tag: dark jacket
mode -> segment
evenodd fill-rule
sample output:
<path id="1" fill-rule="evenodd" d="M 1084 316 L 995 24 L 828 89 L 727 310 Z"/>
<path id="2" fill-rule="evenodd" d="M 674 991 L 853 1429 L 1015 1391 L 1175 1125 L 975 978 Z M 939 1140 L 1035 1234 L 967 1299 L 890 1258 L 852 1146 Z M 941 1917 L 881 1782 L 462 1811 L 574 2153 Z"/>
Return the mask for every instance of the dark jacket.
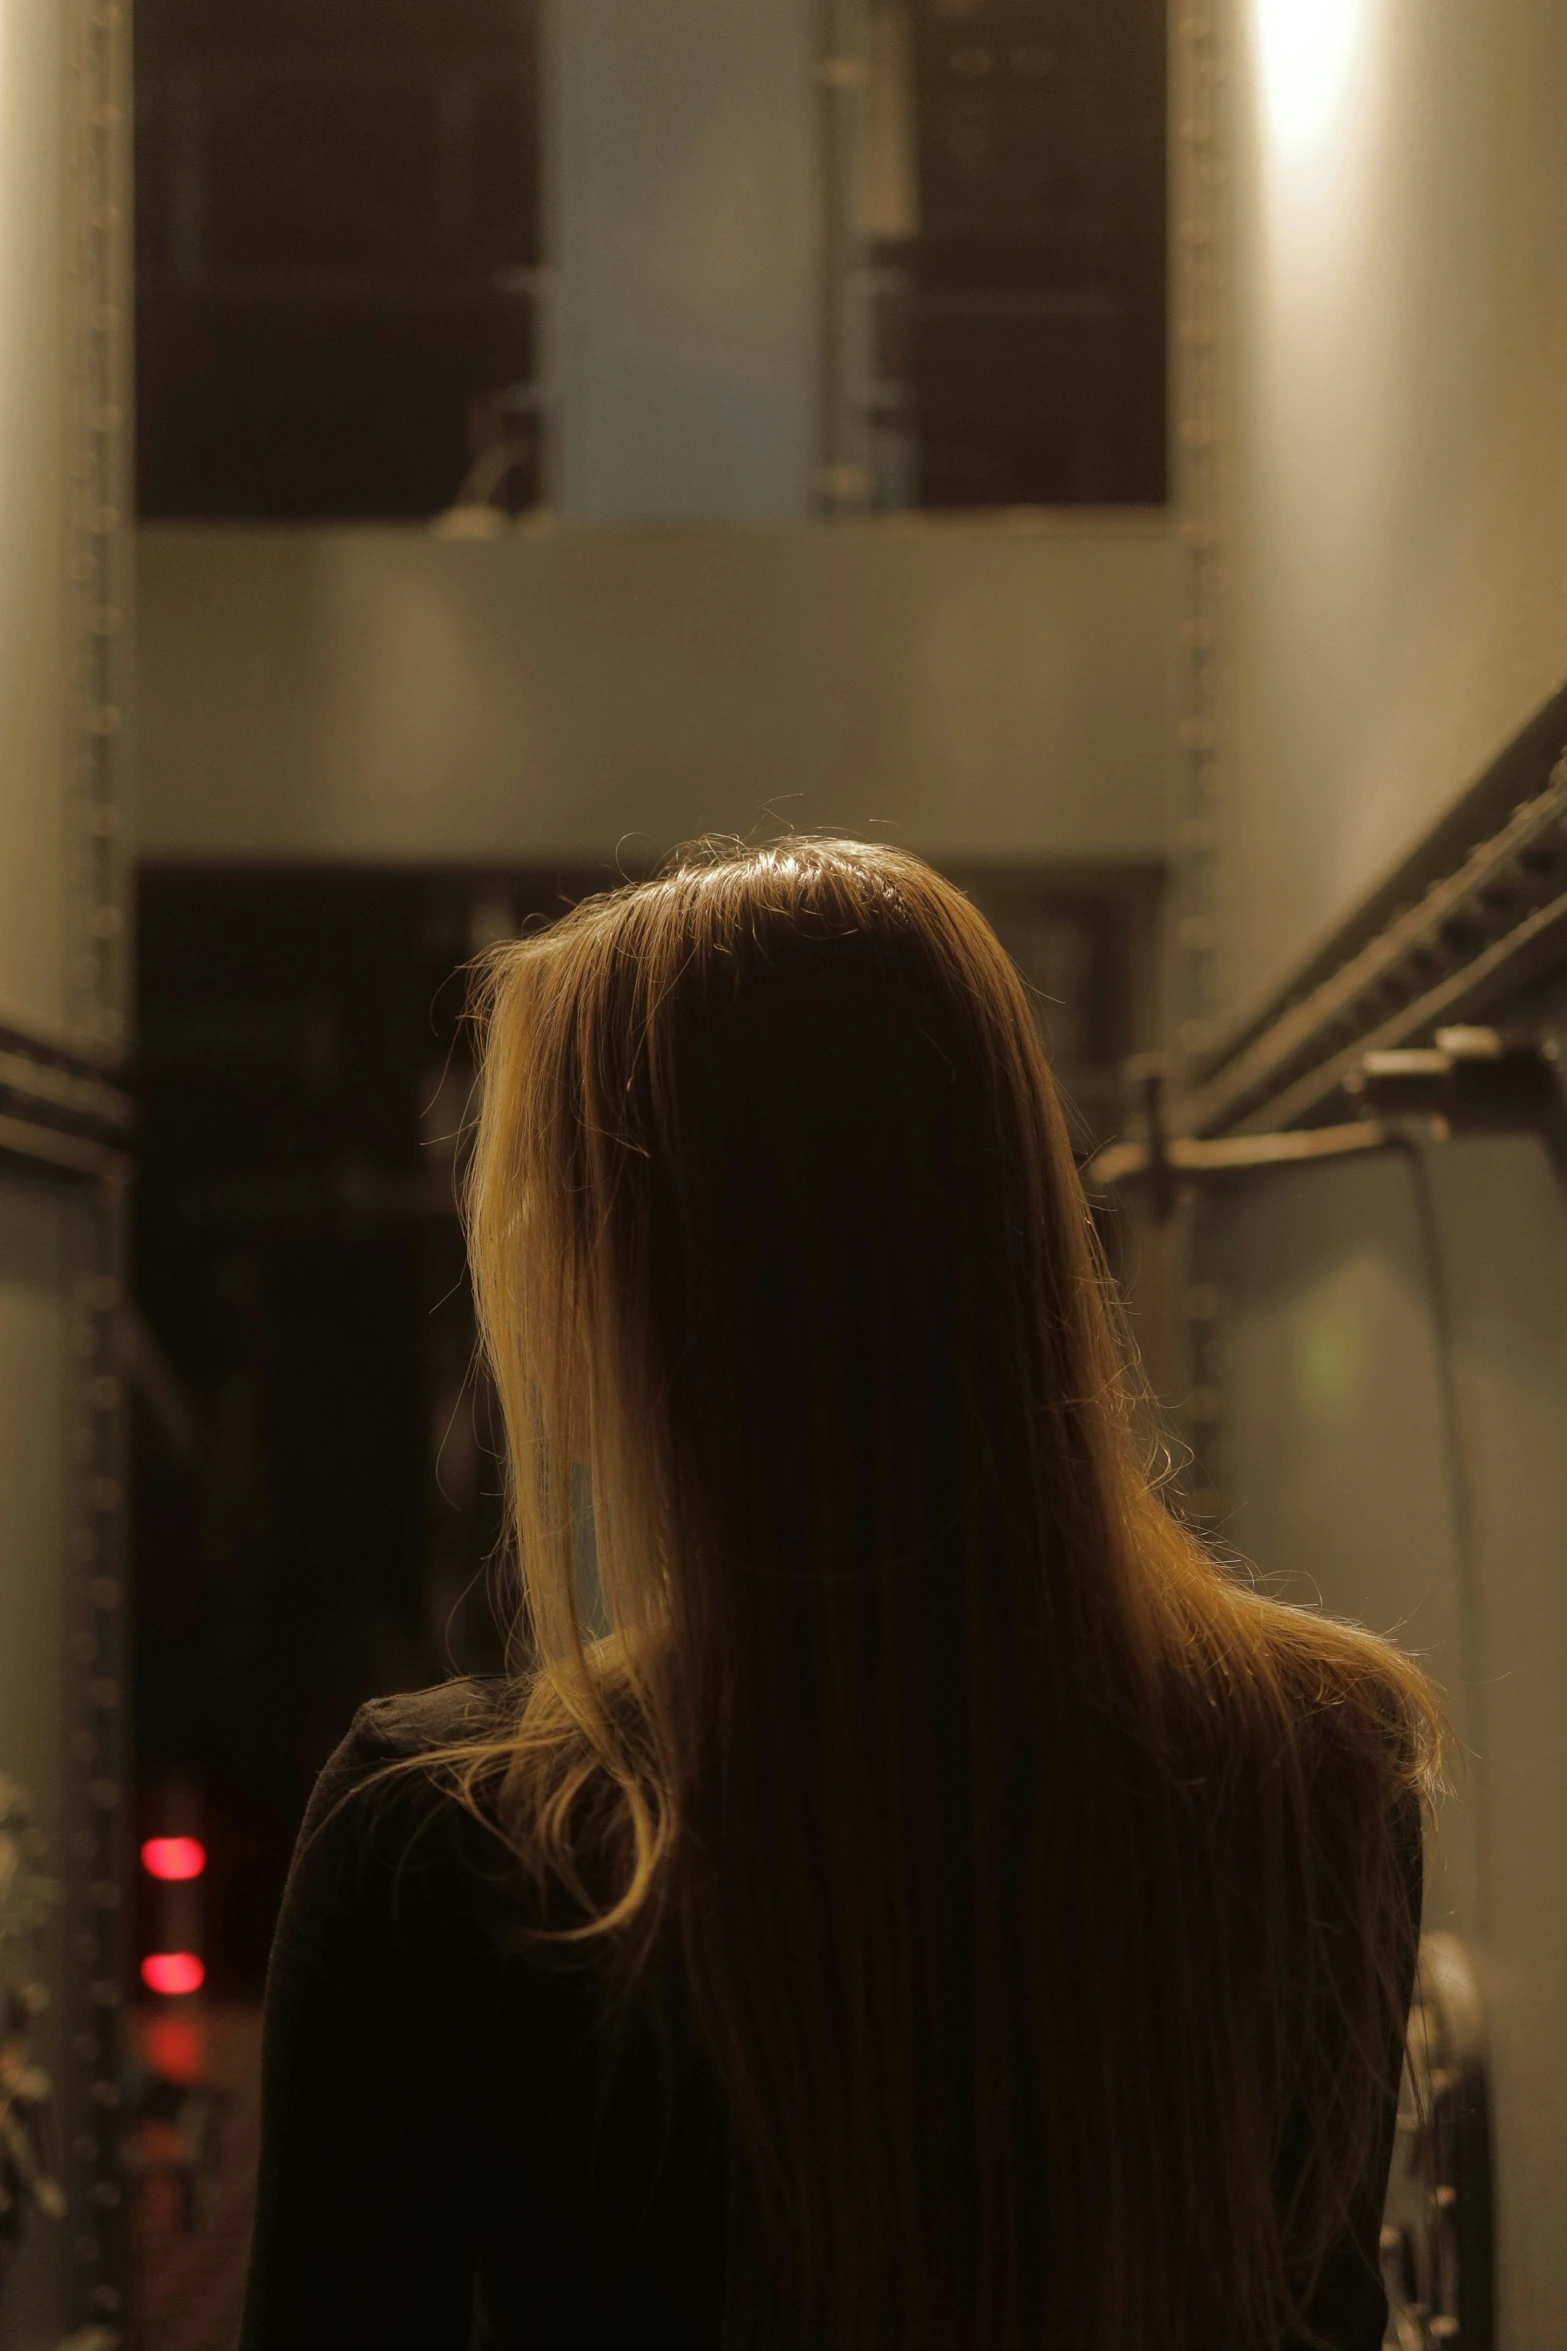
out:
<path id="1" fill-rule="evenodd" d="M 676 1994 L 612 2032 L 605 2025 L 599 1973 L 582 1958 L 529 1944 L 523 1930 L 540 1922 L 539 1897 L 501 1841 L 419 1772 L 353 1793 L 383 1763 L 494 1728 L 500 1686 L 460 1683 L 365 1706 L 321 1777 L 303 1826 L 275 1937 L 267 1991 L 260 2170 L 242 2351 L 717 2351 L 722 2338 L 731 2149 L 723 2097 Z M 1328 2265 L 1311 2317 L 1334 2351 L 1379 2351 L 1387 2313 L 1377 2274 L 1377 2218 L 1393 2142 L 1390 2104 L 1377 2180 L 1365 2183 L 1363 2225 Z M 1419 1900 L 1419 1838 L 1414 1839 L 1411 1892 Z"/>

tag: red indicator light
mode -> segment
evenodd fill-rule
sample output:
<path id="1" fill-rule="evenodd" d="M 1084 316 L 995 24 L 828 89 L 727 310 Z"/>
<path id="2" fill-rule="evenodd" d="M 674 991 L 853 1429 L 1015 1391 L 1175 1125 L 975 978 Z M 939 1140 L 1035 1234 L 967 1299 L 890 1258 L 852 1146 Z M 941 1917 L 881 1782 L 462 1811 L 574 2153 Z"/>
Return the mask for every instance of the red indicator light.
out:
<path id="1" fill-rule="evenodd" d="M 141 1846 L 141 1858 L 144 1868 L 155 1878 L 165 1881 L 181 1881 L 193 1879 L 205 1870 L 207 1856 L 204 1846 L 196 1839 L 185 1835 L 150 1838 Z"/>
<path id="2" fill-rule="evenodd" d="M 152 1953 L 142 1961 L 140 1970 L 143 1981 L 154 1992 L 166 1995 L 188 1994 L 198 1990 L 204 1982 L 205 1970 L 202 1962 L 195 1954 L 187 1952 Z"/>

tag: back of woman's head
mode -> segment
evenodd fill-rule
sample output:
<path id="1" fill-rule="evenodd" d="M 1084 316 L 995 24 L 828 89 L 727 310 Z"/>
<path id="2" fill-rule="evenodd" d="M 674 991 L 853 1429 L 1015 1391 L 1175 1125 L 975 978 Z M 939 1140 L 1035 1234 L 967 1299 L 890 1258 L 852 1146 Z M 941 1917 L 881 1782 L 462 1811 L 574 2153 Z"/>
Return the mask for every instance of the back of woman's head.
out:
<path id="1" fill-rule="evenodd" d="M 849 841 L 705 855 L 498 952 L 487 970 L 485 1083 L 469 1217 L 480 1321 L 505 1411 L 535 1679 L 509 1758 L 511 1816 L 528 1857 L 572 1888 L 623 1955 L 678 1948 L 754 2188 L 756 2302 L 736 2328 L 849 2351 L 1043 2343 L 1148 2351 L 1268 2343 L 1332 2236 L 1372 2139 L 1411 1934 L 1389 1819 L 1425 1766 L 1421 1678 L 1369 1637 L 1275 1608 L 1217 1570 L 1150 1490 L 1133 1445 L 1127 1378 L 1089 1217 L 1026 995 L 999 944 L 963 896 L 912 856 Z M 590 1468 L 605 1623 L 584 1623 L 572 1461 Z M 1288 2194 L 1277 2186 L 1287 2116 L 1310 2152 Z"/>

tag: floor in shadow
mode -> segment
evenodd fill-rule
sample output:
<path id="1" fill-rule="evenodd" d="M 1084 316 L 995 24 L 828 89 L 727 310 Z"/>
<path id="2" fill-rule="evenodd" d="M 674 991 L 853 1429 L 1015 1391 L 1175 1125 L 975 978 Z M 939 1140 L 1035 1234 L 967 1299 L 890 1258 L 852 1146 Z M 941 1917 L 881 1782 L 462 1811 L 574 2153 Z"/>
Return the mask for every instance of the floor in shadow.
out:
<path id="1" fill-rule="evenodd" d="M 135 2239 L 141 2351 L 236 2351 L 251 2227 L 258 2134 L 258 2086 L 261 2010 L 256 2003 L 211 2003 L 179 2014 L 172 2002 L 158 2011 L 138 2010 L 133 2021 L 134 2045 L 143 2073 L 143 2115 L 135 2127 L 139 2166 Z"/>

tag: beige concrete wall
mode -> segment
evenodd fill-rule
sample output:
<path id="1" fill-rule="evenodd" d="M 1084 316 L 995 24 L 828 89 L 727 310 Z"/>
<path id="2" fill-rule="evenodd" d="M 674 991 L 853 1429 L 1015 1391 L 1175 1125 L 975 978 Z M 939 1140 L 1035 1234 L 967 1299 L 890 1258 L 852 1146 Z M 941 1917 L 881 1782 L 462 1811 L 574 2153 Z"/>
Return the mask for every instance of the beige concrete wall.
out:
<path id="1" fill-rule="evenodd" d="M 67 1026 L 66 836 L 64 805 L 67 517 L 64 498 L 68 416 L 64 50 L 69 18 L 54 0 L 0 0 L 0 1017 L 59 1032 Z"/>
<path id="2" fill-rule="evenodd" d="M 1230 316 L 1222 352 L 1229 710 L 1221 927 L 1222 991 L 1232 1010 L 1263 992 L 1410 848 L 1567 673 L 1567 12 L 1556 0 L 1227 0 Z"/>
<path id="3" fill-rule="evenodd" d="M 778 822 L 872 830 L 946 856 L 1127 856 L 1159 853 L 1170 733 L 1171 545 L 1162 515 L 1046 516 L 1022 523 L 899 521 L 716 528 L 575 526 L 475 543 L 443 541 L 415 528 L 144 527 L 139 544 L 139 846 L 149 856 L 526 859 L 662 848 L 699 833 Z"/>

